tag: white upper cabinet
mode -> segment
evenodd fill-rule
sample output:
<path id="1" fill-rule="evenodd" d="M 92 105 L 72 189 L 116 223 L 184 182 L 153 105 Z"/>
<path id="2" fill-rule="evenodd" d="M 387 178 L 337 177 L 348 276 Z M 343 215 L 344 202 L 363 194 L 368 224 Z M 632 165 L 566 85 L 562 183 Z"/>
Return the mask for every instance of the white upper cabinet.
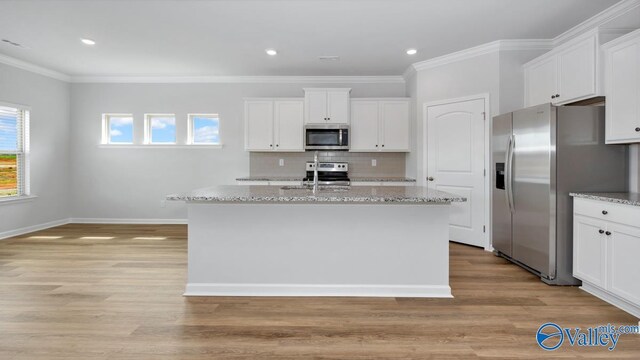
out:
<path id="1" fill-rule="evenodd" d="M 303 137 L 304 139 L 303 130 L 304 104 L 303 100 L 276 100 L 274 103 L 274 122 L 276 150 L 283 151 L 303 151 Z"/>
<path id="2" fill-rule="evenodd" d="M 407 152 L 409 151 L 410 99 L 351 99 L 351 119 L 350 152 L 370 152 L 375 151 L 398 152 Z"/>
<path id="3" fill-rule="evenodd" d="M 640 29 L 604 45 L 605 63 L 606 126 L 606 143 L 629 143 L 640 142 Z"/>
<path id="4" fill-rule="evenodd" d="M 595 96 L 599 94 L 598 89 L 596 88 L 598 68 L 597 67 L 597 53 L 596 36 L 592 35 L 574 44 L 559 52 L 557 56 L 558 62 L 558 79 L 556 99 L 554 99 L 556 103 L 564 103 Z"/>
<path id="5" fill-rule="evenodd" d="M 556 57 L 550 57 L 542 60 L 525 68 L 525 98 L 525 107 L 546 103 L 553 102 L 555 98 L 555 91 L 557 84 L 557 61 Z"/>
<path id="6" fill-rule="evenodd" d="M 596 29 L 568 42 L 533 60 L 524 65 L 525 89 L 525 107 L 537 105 L 550 102 L 556 105 L 561 105 L 602 95 L 600 63 L 600 52 L 599 47 L 600 35 Z"/>
<path id="7" fill-rule="evenodd" d="M 333 88 L 329 89 L 323 88 L 305 88 L 305 123 L 310 124 L 349 124 L 349 109 L 350 93 L 351 89 L 347 88 Z"/>
<path id="8" fill-rule="evenodd" d="M 273 120 L 274 116 L 273 105 L 273 101 L 269 100 L 246 100 L 244 108 L 245 124 L 245 146 L 246 150 L 259 151 L 269 151 L 273 150 Z"/>
<path id="9" fill-rule="evenodd" d="M 375 100 L 357 100 L 353 99 L 351 102 L 351 122 L 350 145 L 350 151 L 378 151 L 379 141 L 378 135 L 379 131 L 379 102 Z"/>
<path id="10" fill-rule="evenodd" d="M 280 151 L 293 152 L 304 151 L 303 142 L 304 100 L 300 99 L 247 99 L 244 106 L 245 126 L 245 149 L 249 151 Z"/>

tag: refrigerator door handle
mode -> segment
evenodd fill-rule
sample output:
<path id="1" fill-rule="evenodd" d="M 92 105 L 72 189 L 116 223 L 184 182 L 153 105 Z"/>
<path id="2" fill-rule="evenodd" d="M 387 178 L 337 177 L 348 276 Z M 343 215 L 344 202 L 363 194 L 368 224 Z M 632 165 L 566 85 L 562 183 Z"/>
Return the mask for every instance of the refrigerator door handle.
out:
<path id="1" fill-rule="evenodd" d="M 515 135 L 512 135 L 509 139 L 507 152 L 506 167 L 506 192 L 509 209 L 511 213 L 515 213 L 515 208 L 513 192 L 513 159 L 515 144 Z"/>

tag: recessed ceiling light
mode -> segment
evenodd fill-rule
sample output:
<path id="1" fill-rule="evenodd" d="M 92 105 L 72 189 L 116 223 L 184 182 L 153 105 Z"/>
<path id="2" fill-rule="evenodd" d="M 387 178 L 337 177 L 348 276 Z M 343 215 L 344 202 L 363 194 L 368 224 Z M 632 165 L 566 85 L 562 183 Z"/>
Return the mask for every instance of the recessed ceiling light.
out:
<path id="1" fill-rule="evenodd" d="M 82 43 L 83 43 L 87 45 L 94 45 L 97 43 L 94 40 L 86 38 L 83 38 L 81 39 Z"/>
<path id="2" fill-rule="evenodd" d="M 267 49 L 265 50 L 268 55 L 273 56 L 277 55 L 277 51 L 274 49 Z"/>
<path id="3" fill-rule="evenodd" d="M 408 49 L 407 51 L 406 49 L 406 54 L 411 55 L 415 55 L 417 52 L 417 50 L 415 49 Z"/>

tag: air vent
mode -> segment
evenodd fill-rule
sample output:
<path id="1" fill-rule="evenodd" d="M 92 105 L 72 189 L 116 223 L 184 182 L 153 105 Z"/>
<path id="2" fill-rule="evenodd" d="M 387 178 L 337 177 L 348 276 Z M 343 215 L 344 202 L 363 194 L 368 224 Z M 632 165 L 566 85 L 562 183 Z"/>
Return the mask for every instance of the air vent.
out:
<path id="1" fill-rule="evenodd" d="M 339 61 L 340 59 L 340 57 L 338 56 L 319 56 L 318 58 L 320 61 L 327 62 Z"/>

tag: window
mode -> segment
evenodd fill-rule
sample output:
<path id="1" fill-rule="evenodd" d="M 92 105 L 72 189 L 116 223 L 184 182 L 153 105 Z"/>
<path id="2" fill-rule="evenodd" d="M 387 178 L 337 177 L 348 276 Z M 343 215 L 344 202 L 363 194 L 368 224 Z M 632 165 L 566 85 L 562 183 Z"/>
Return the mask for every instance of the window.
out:
<path id="1" fill-rule="evenodd" d="M 133 116 L 130 114 L 103 114 L 103 135 L 102 144 L 133 144 Z"/>
<path id="2" fill-rule="evenodd" d="M 25 109 L 9 106 L 0 105 L 0 198 L 15 197 L 29 195 L 29 170 L 28 166 L 29 160 L 29 111 Z"/>
<path id="3" fill-rule="evenodd" d="M 218 114 L 188 114 L 188 144 L 201 145 L 220 145 L 220 136 L 219 132 L 220 126 Z"/>
<path id="4" fill-rule="evenodd" d="M 145 144 L 176 144 L 176 126 L 175 115 L 171 114 L 145 114 Z"/>

